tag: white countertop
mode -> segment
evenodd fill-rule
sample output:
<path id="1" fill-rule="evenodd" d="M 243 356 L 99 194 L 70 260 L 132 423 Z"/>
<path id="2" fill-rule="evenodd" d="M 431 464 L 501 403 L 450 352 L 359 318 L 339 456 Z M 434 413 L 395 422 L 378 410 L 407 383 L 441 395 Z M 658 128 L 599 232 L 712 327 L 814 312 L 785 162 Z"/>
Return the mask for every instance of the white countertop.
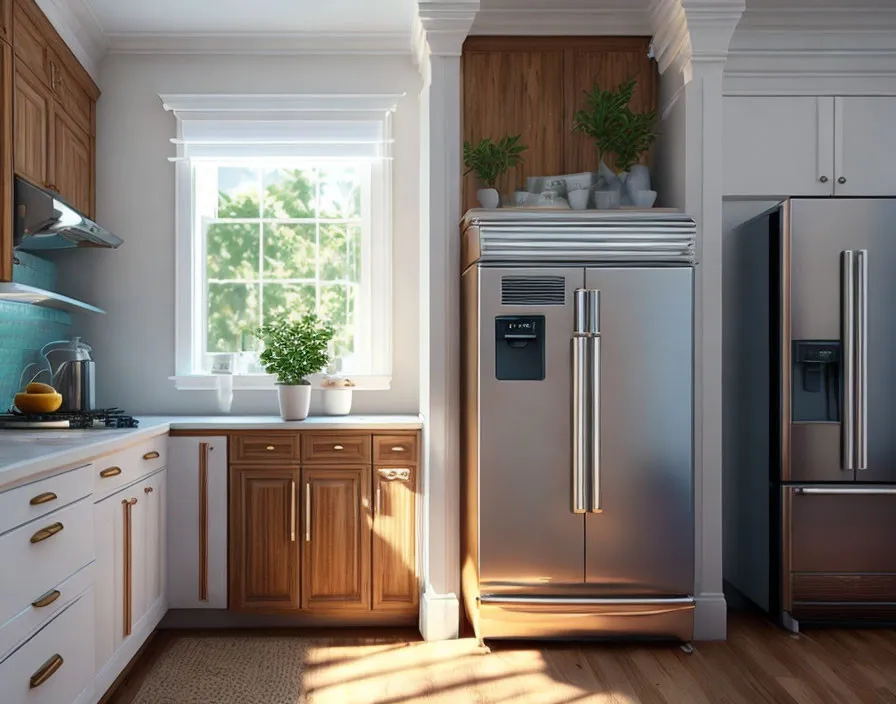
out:
<path id="1" fill-rule="evenodd" d="M 400 430 L 420 429 L 423 420 L 417 415 L 351 415 L 342 417 L 317 416 L 296 422 L 286 422 L 276 416 L 216 416 L 200 417 L 178 416 L 150 416 L 138 417 L 140 427 L 133 429 L 54 430 L 0 430 L 0 492 L 57 473 L 62 469 L 73 468 L 97 457 L 146 439 L 167 433 L 169 429 L 199 431 L 250 429 L 278 430 L 301 429 L 320 430 L 339 429 Z"/>

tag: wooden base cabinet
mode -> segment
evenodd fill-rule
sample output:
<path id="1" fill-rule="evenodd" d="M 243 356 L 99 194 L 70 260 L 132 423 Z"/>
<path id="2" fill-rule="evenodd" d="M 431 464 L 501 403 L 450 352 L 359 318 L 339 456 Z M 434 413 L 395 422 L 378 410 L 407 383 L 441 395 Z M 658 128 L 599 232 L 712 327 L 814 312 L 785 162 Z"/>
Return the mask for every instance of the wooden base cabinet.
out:
<path id="1" fill-rule="evenodd" d="M 403 610 L 416 609 L 419 600 L 416 561 L 416 469 L 412 467 L 390 467 L 375 467 L 373 474 L 374 499 L 373 544 L 372 562 L 373 570 L 373 609 L 378 610 Z"/>
<path id="2" fill-rule="evenodd" d="M 298 610 L 300 606 L 299 592 L 298 499 L 299 471 L 297 467 L 255 466 L 233 465 L 231 469 L 230 494 L 230 608 L 234 610 L 269 612 Z"/>
<path id="3" fill-rule="evenodd" d="M 352 609 L 369 610 L 371 605 L 370 586 L 370 546 L 369 493 L 370 475 L 367 467 L 302 469 L 304 500 L 304 532 L 302 582 L 302 607 L 309 611 L 323 611 Z"/>

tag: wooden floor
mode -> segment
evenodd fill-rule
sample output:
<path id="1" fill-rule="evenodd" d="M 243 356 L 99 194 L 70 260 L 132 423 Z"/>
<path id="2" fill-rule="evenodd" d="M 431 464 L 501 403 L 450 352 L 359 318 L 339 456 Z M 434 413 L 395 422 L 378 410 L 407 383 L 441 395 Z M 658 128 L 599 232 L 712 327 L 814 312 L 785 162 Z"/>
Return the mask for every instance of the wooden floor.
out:
<path id="1" fill-rule="evenodd" d="M 317 704 L 352 704 L 357 703 L 398 704 L 408 702 L 554 704 L 580 702 L 707 704 L 812 703 L 847 704 L 887 702 L 896 704 L 896 630 L 810 630 L 795 637 L 756 615 L 734 614 L 729 618 L 729 639 L 725 642 L 695 644 L 695 653 L 688 655 L 675 645 L 632 645 L 577 643 L 492 645 L 491 654 L 483 654 L 472 639 L 426 644 L 415 633 L 380 631 L 339 635 L 314 633 L 304 677 L 308 701 Z M 127 704 L 135 697 L 143 678 L 158 657 L 180 634 L 196 635 L 196 631 L 164 631 L 157 634 L 109 702 Z"/>

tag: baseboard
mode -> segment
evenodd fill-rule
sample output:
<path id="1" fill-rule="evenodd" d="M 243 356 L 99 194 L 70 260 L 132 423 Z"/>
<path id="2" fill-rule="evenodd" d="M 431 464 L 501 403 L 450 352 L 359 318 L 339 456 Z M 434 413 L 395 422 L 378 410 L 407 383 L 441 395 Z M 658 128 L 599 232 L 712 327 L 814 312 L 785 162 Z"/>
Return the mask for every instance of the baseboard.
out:
<path id="1" fill-rule="evenodd" d="M 94 678 L 94 702 L 103 701 L 110 690 L 141 649 L 167 611 L 167 603 L 164 594 L 144 616 L 136 626 L 127 641 L 114 653 L 112 657 Z"/>
<path id="2" fill-rule="evenodd" d="M 170 609 L 159 625 L 159 629 L 234 629 L 253 628 L 257 629 L 296 628 L 348 628 L 371 627 L 413 627 L 418 621 L 417 611 L 401 612 L 359 612 L 346 611 L 339 613 L 322 614 L 302 613 L 246 613 L 229 611 L 225 609 Z"/>
<path id="3" fill-rule="evenodd" d="M 437 641 L 457 639 L 459 635 L 459 600 L 455 594 L 436 594 L 428 584 L 427 588 L 422 595 L 419 624 L 421 634 L 425 641 Z"/>
<path id="4" fill-rule="evenodd" d="M 694 631 L 694 640 L 702 641 L 725 640 L 727 633 L 727 603 L 723 593 L 705 593 L 696 595 Z"/>

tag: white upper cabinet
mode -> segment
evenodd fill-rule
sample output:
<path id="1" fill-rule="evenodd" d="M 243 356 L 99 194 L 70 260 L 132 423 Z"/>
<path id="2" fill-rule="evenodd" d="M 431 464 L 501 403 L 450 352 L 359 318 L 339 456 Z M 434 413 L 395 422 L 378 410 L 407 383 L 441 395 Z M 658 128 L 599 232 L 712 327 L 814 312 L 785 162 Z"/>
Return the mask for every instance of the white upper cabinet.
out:
<path id="1" fill-rule="evenodd" d="M 724 195 L 777 197 L 796 196 L 896 196 L 896 175 L 892 155 L 896 149 L 896 97 L 855 97 L 725 96 L 724 104 Z"/>
<path id="2" fill-rule="evenodd" d="M 724 98 L 724 195 L 729 196 L 822 196 L 831 194 L 834 181 L 834 99 L 829 97 L 799 97 L 729 96 Z"/>
<path id="3" fill-rule="evenodd" d="M 227 585 L 227 438 L 220 436 L 203 437 L 175 437 L 169 439 L 168 488 L 167 494 L 168 508 L 168 604 L 171 609 L 199 608 L 226 609 L 228 596 Z"/>
<path id="4" fill-rule="evenodd" d="M 836 169 L 835 194 L 846 196 L 896 196 L 896 97 L 845 97 L 835 99 L 835 165 Z"/>

